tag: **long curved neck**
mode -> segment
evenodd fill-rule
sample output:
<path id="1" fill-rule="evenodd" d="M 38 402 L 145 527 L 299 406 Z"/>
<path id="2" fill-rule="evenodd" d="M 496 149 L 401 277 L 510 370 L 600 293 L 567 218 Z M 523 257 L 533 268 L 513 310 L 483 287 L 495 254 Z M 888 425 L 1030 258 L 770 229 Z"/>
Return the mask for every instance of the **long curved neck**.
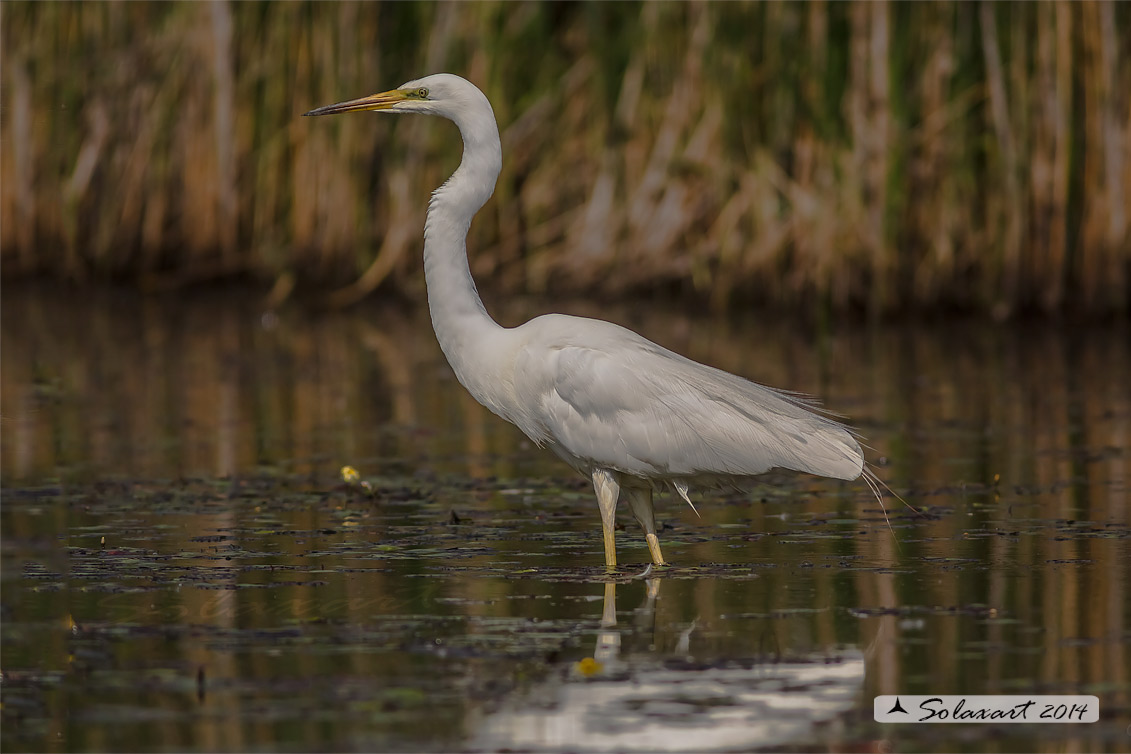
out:
<path id="1" fill-rule="evenodd" d="M 463 158 L 459 168 L 431 197 L 425 227 L 424 264 L 429 310 L 439 344 L 459 380 L 477 400 L 492 408 L 491 387 L 493 376 L 484 372 L 490 362 L 487 352 L 494 341 L 493 334 L 503 330 L 487 313 L 479 296 L 470 272 L 466 250 L 466 237 L 472 218 L 491 196 L 501 167 L 501 148 L 498 131 L 490 106 L 484 96 L 480 106 L 464 112 L 455 120 L 464 142 Z"/>

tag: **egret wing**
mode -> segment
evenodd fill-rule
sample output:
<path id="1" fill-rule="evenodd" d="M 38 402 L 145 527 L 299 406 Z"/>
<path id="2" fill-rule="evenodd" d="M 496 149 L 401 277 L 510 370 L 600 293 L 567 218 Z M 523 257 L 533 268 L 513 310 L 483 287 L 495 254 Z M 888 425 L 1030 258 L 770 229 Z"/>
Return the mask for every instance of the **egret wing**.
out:
<path id="1" fill-rule="evenodd" d="M 541 434 L 581 465 L 603 466 L 643 477 L 751 476 L 779 467 L 846 479 L 856 478 L 862 470 L 862 456 L 858 443 L 844 426 L 822 415 L 797 398 L 681 357 L 625 329 L 610 325 L 597 337 L 587 329 L 585 345 L 567 341 L 538 351 L 537 355 L 529 348 L 518 356 L 527 374 L 538 374 L 527 386 L 537 407 L 535 421 Z"/>

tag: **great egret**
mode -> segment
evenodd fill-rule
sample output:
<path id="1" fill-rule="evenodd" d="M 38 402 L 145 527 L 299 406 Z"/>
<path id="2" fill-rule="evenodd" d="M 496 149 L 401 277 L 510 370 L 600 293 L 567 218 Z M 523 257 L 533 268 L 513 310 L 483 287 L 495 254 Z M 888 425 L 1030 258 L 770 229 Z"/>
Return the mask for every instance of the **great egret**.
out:
<path id="1" fill-rule="evenodd" d="M 535 444 L 548 448 L 592 481 L 601 513 L 606 566 L 616 567 L 614 527 L 617 502 L 623 496 L 644 531 L 654 564 L 665 565 L 656 532 L 652 492 L 670 487 L 690 504 L 689 488 L 743 487 L 753 477 L 776 467 L 846 480 L 862 476 L 864 454 L 849 428 L 814 411 L 814 403 L 795 394 L 778 391 L 682 357 L 625 328 L 600 320 L 557 314 L 543 315 L 515 328 L 502 328 L 486 311 L 470 275 L 465 238 L 473 217 L 493 193 L 502 160 L 499 132 L 489 100 L 475 85 L 453 74 L 437 74 L 404 83 L 398 89 L 310 110 L 308 116 L 364 111 L 437 114 L 456 123 L 464 144 L 462 160 L 454 174 L 432 194 L 424 229 L 424 265 L 429 309 L 437 339 L 459 382 L 487 409 L 518 426 Z"/>

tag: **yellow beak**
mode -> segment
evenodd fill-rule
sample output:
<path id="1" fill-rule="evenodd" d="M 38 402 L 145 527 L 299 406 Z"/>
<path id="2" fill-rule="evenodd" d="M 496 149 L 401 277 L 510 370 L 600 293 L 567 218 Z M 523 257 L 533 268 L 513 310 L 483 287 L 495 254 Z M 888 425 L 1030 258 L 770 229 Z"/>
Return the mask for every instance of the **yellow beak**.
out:
<path id="1" fill-rule="evenodd" d="M 400 102 L 410 99 L 406 93 L 400 90 L 392 90 L 381 93 L 317 108 L 303 114 L 305 116 L 315 116 L 335 114 L 358 111 L 385 110 Z"/>

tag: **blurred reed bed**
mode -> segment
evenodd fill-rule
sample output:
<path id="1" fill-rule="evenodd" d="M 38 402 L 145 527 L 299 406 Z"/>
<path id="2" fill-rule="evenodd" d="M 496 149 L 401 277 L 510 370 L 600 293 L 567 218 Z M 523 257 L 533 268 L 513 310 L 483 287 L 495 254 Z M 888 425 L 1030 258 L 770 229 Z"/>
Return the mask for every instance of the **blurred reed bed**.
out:
<path id="1" fill-rule="evenodd" d="M 484 285 L 499 292 L 619 297 L 653 290 L 702 298 L 720 307 L 746 302 L 823 312 L 958 308 L 1005 316 L 1024 310 L 1127 312 L 1131 272 L 1128 210 L 1131 169 L 1131 6 L 1110 2 L 987 4 L 962 3 L 554 4 L 522 3 L 13 3 L 3 3 L 3 159 L 0 164 L 0 237 L 4 278 L 43 273 L 78 281 L 129 279 L 153 288 L 236 276 L 274 283 L 277 299 L 297 284 L 326 291 L 338 305 L 357 300 L 379 287 L 416 288 L 423 282 L 418 255 L 428 193 L 455 167 L 460 145 L 450 124 L 360 115 L 310 121 L 297 116 L 312 107 L 385 89 L 425 73 L 450 69 L 485 88 L 501 125 L 506 160 L 495 196 L 471 231 L 472 268 Z"/>

